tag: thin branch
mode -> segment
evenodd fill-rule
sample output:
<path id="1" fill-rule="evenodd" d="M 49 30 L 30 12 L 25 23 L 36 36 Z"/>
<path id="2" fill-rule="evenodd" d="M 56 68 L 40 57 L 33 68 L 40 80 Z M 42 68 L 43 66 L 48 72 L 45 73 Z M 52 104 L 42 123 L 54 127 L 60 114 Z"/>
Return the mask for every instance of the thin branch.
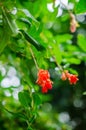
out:
<path id="1" fill-rule="evenodd" d="M 55 57 L 53 57 L 56 64 L 62 72 L 64 71 L 60 64 L 57 62 Z"/>
<path id="2" fill-rule="evenodd" d="M 38 71 L 39 69 L 36 59 L 32 50 L 30 46 L 30 51 L 32 56 L 37 69 Z"/>

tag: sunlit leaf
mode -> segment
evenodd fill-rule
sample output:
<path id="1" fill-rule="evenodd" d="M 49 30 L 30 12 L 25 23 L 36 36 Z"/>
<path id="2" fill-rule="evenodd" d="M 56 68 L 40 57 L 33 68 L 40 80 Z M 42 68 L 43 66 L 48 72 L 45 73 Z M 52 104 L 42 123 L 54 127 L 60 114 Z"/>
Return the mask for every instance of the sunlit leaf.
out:
<path id="1" fill-rule="evenodd" d="M 84 35 L 80 34 L 78 36 L 78 43 L 77 43 L 82 50 L 86 52 L 86 39 Z"/>
<path id="2" fill-rule="evenodd" d="M 76 65 L 80 64 L 81 61 L 79 59 L 72 57 L 71 58 L 67 58 L 67 62 L 69 62 L 71 64 L 78 64 Z"/>
<path id="3" fill-rule="evenodd" d="M 86 12 L 86 1 L 84 0 L 78 0 L 80 1 L 76 3 L 75 6 L 75 12 L 78 13 L 82 13 Z"/>

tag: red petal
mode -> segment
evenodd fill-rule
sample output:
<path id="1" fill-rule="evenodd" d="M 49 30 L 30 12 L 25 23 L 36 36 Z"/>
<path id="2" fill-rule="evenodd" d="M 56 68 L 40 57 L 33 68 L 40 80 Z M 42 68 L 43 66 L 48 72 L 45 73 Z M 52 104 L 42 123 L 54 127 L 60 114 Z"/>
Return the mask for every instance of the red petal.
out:
<path id="1" fill-rule="evenodd" d="M 48 91 L 48 90 L 44 85 L 42 88 L 42 93 L 47 93 Z"/>
<path id="2" fill-rule="evenodd" d="M 66 72 L 62 72 L 61 78 L 63 81 L 67 79 L 67 77 L 65 73 Z"/>
<path id="3" fill-rule="evenodd" d="M 71 85 L 72 84 L 77 84 L 75 83 L 79 80 L 76 75 L 70 74 L 70 77 L 68 79 Z"/>

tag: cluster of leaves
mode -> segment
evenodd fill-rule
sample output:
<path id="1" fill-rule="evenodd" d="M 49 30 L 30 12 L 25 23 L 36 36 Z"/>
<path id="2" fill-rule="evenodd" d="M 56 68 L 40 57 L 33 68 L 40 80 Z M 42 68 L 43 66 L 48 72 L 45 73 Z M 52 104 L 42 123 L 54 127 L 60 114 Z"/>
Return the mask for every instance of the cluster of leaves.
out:
<path id="1" fill-rule="evenodd" d="M 10 122 L 12 118 L 15 121 L 10 128 L 7 121 L 2 127 L 2 129 L 8 128 L 10 130 L 15 128 L 16 118 L 20 125 L 16 128 L 20 130 L 23 128 L 30 130 L 33 129 L 33 130 L 38 129 L 47 129 L 52 130 L 61 128 L 65 130 L 71 130 L 70 124 L 65 124 L 60 122 L 57 114 L 57 118 L 55 112 L 51 110 L 47 111 L 51 113 L 45 115 L 45 112 L 39 109 L 42 108 L 42 103 L 48 101 L 52 101 L 53 93 L 50 95 L 42 95 L 39 90 L 41 88 L 36 85 L 37 71 L 37 67 L 34 62 L 34 57 L 39 67 L 45 69 L 49 69 L 52 79 L 54 83 L 53 87 L 54 91 L 58 88 L 60 82 L 59 78 L 61 74 L 58 64 L 63 66 L 63 69 L 67 69 L 72 73 L 78 75 L 78 69 L 80 74 L 81 73 L 77 66 L 83 65 L 85 68 L 86 56 L 86 36 L 85 32 L 86 26 L 85 14 L 84 13 L 86 10 L 86 4 L 85 0 L 81 0 L 77 2 L 73 0 L 69 0 L 69 3 L 71 3 L 75 6 L 71 12 L 76 14 L 76 19 L 79 25 L 81 25 L 77 29 L 75 33 L 70 33 L 70 18 L 68 10 L 60 4 L 56 7 L 53 5 L 55 4 L 53 0 L 43 0 L 40 5 L 40 0 L 13 0 L 15 1 L 7 0 L 0 0 L 0 59 L 1 63 L 8 72 L 9 66 L 13 66 L 17 71 L 17 75 L 21 82 L 17 88 L 21 88 L 22 85 L 24 90 L 18 92 L 18 100 L 14 99 L 13 93 L 16 89 L 16 85 L 12 85 L 5 88 L 3 84 L 1 84 L 0 91 L 0 104 L 2 112 L 1 111 L 1 117 L 5 119 L 9 117 Z M 6 73 L 3 75 L 1 72 L 0 79 L 1 83 L 6 76 L 8 77 L 10 76 Z M 61 6 L 63 13 L 60 17 L 57 16 L 60 6 Z M 52 5 L 53 12 L 47 8 L 49 4 Z M 7 90 L 12 95 L 7 97 L 6 94 Z M 51 107 L 47 103 L 46 111 Z M 6 113 L 7 117 L 2 117 L 5 116 L 2 113 Z M 41 123 L 45 123 L 45 125 L 41 127 Z M 80 83 L 78 87 L 83 87 Z M 81 18 L 85 19 L 80 21 L 80 17 Z M 86 94 L 83 89 L 82 93 Z M 86 74 L 84 71 L 84 77 Z M 73 69 L 73 67 L 76 68 L 77 69 Z M 39 112 L 39 117 L 37 116 Z M 85 82 L 83 85 L 85 86 Z M 50 116 L 52 119 L 50 120 Z M 57 123 L 58 121 L 58 125 L 56 125 Z M 46 121 L 49 120 L 49 122 Z"/>

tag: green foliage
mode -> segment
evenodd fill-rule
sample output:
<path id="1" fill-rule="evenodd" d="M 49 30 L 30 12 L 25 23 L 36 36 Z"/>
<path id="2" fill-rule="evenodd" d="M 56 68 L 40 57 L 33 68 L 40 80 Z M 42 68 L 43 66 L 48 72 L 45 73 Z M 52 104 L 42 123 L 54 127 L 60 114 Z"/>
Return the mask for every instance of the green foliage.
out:
<path id="1" fill-rule="evenodd" d="M 86 92 L 85 88 L 86 84 L 86 36 L 86 23 L 85 16 L 86 8 L 86 4 L 85 0 L 69 0 L 68 3 L 70 5 L 74 5 L 74 8 L 67 5 L 62 1 L 60 4 L 58 0 L 57 7 L 54 0 L 0 0 L 0 117 L 0 130 L 15 130 L 15 128 L 18 130 L 54 130 L 77 130 L 86 129 L 85 124 L 85 102 Z M 53 83 L 53 88 L 48 93 L 44 94 L 41 93 L 41 87 L 36 84 L 38 69 L 42 69 L 49 70 L 51 79 Z M 61 80 L 61 74 L 63 70 L 67 70 L 73 74 L 78 75 L 79 80 L 75 87 L 67 82 Z M 73 34 L 70 30 L 70 25 L 71 21 L 70 16 L 70 12 L 75 13 L 76 21 L 78 22 L 79 26 Z M 80 15 L 83 19 L 79 18 Z"/>
<path id="2" fill-rule="evenodd" d="M 36 47 L 34 48 L 38 48 L 36 49 L 40 50 L 44 48 L 33 38 L 28 34 L 22 30 L 20 30 L 23 34 L 26 40 L 30 43 Z"/>
<path id="3" fill-rule="evenodd" d="M 85 6 L 86 8 L 86 1 L 84 0 L 80 0 L 79 2 L 75 4 L 75 12 L 78 13 L 84 13 L 86 10 Z"/>
<path id="4" fill-rule="evenodd" d="M 41 100 L 38 94 L 34 93 L 33 94 L 33 99 L 35 106 L 39 106 L 41 104 Z"/>
<path id="5" fill-rule="evenodd" d="M 20 103 L 25 107 L 29 107 L 31 104 L 31 98 L 29 94 L 30 93 L 23 91 L 25 92 L 19 92 L 18 96 L 19 98 Z"/>
<path id="6" fill-rule="evenodd" d="M 79 47 L 83 50 L 82 51 L 86 52 L 86 39 L 84 35 L 80 34 L 78 36 L 78 43 Z"/>

